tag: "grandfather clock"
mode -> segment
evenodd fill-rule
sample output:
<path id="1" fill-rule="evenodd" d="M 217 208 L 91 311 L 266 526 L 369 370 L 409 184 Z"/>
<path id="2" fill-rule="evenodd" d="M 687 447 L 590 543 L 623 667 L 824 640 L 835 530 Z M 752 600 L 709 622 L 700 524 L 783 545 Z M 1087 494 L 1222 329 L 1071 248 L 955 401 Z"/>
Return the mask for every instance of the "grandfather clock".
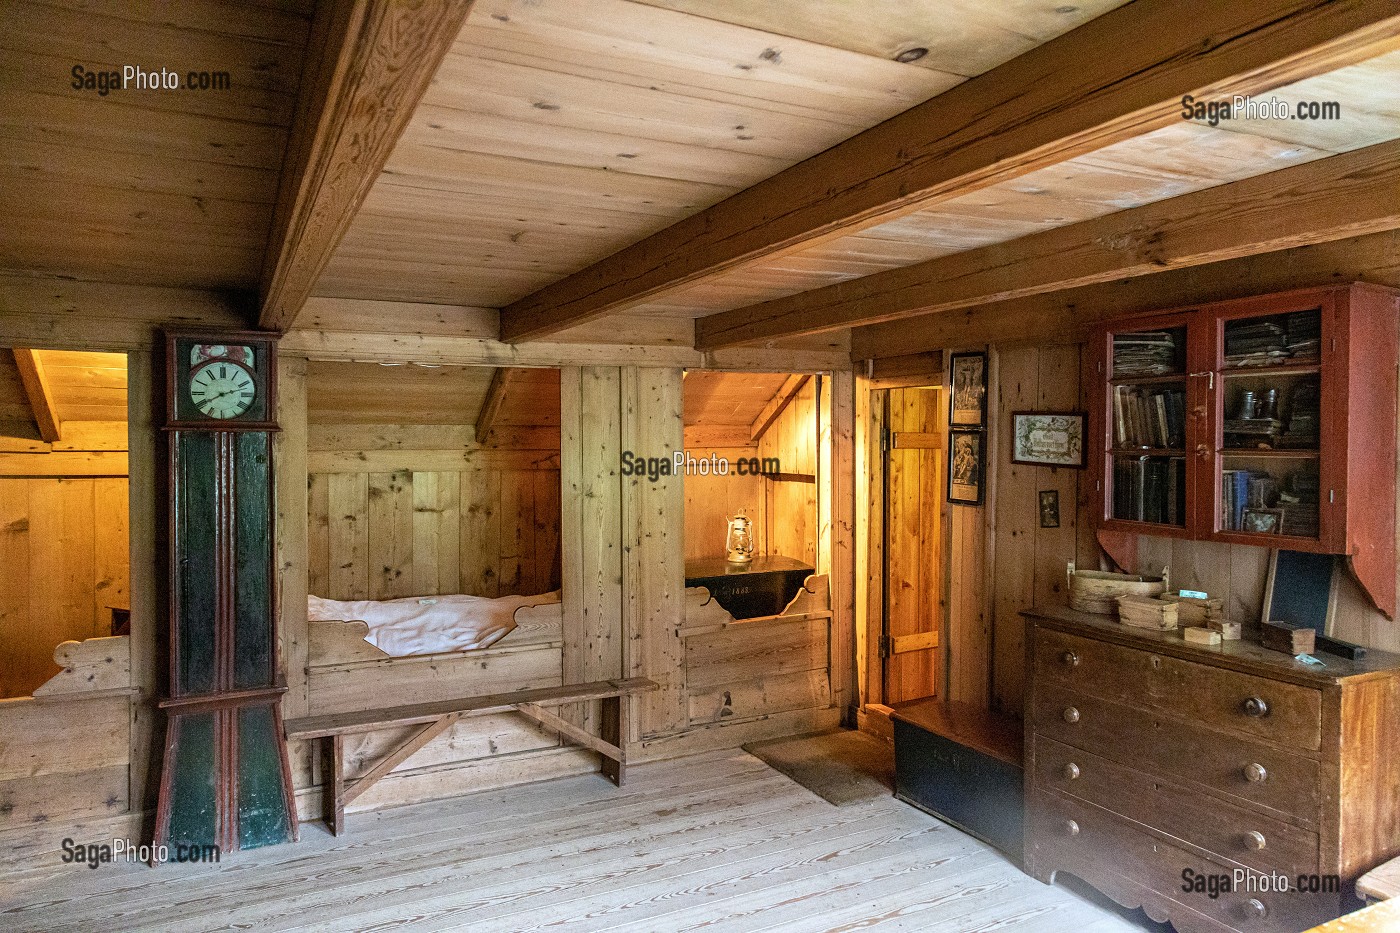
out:
<path id="1" fill-rule="evenodd" d="M 298 832 L 279 702 L 286 689 L 278 673 L 274 588 L 272 440 L 275 424 L 276 337 L 261 333 L 166 334 L 167 433 L 169 454 L 170 690 L 162 704 L 168 719 L 155 836 L 156 845 L 215 845 L 226 851 L 292 841 Z"/>

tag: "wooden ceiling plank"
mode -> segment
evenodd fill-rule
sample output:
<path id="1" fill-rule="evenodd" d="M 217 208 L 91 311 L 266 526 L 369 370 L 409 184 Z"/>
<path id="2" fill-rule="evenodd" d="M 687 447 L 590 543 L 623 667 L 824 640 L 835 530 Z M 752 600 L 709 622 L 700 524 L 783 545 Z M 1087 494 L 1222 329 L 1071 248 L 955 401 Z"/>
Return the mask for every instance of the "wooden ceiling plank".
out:
<path id="1" fill-rule="evenodd" d="M 752 442 L 756 444 L 763 435 L 795 398 L 811 377 L 807 374 L 794 374 L 787 378 L 777 393 L 754 421 L 749 432 Z"/>
<path id="2" fill-rule="evenodd" d="M 456 38 L 471 7 L 469 0 L 422 0 L 418 3 L 362 4 L 341 0 L 327 4 L 313 26 L 311 48 L 325 51 L 309 57 L 303 74 L 301 99 L 284 163 L 282 182 L 263 274 L 260 326 L 281 332 L 291 325 L 408 124 L 435 71 Z"/>
<path id="3" fill-rule="evenodd" d="M 1400 16 L 1388 0 L 1339 4 L 1313 0 L 1264 0 L 1186 8 L 1176 0 L 1141 0 L 1107 13 L 1072 31 L 507 306 L 502 313 L 502 339 L 511 342 L 534 339 L 641 302 L 660 293 L 761 258 L 861 229 L 942 200 L 1021 175 L 1179 121 L 1180 99 L 1187 92 L 1209 100 L 1260 92 L 1364 60 L 1396 47 Z"/>
<path id="4" fill-rule="evenodd" d="M 15 348 L 13 354 L 18 371 L 42 440 L 51 444 L 61 440 L 62 426 L 46 377 L 42 362 L 33 349 Z"/>
<path id="5" fill-rule="evenodd" d="M 490 443 L 492 431 L 500 414 L 516 370 L 509 367 L 500 367 L 493 372 L 491 381 L 475 424 L 477 441 L 484 446 Z"/>
<path id="6" fill-rule="evenodd" d="M 696 323 L 696 348 L 705 351 L 897 319 L 1192 266 L 1400 228 L 1400 144 L 1397 140 L 997 244 L 698 319 Z"/>

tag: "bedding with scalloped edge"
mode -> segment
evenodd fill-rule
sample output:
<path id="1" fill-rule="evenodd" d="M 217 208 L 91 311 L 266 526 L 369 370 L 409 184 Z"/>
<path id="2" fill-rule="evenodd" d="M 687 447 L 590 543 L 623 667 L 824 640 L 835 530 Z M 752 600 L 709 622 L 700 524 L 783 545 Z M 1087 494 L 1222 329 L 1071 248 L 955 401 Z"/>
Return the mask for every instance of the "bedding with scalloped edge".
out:
<path id="1" fill-rule="evenodd" d="M 364 621 L 369 627 L 368 641 L 392 657 L 477 650 L 491 646 L 515 628 L 514 614 L 518 608 L 560 602 L 560 591 L 531 596 L 509 596 L 494 598 L 460 595 L 411 597 L 388 600 L 331 600 L 312 595 L 308 597 L 308 621 Z"/>

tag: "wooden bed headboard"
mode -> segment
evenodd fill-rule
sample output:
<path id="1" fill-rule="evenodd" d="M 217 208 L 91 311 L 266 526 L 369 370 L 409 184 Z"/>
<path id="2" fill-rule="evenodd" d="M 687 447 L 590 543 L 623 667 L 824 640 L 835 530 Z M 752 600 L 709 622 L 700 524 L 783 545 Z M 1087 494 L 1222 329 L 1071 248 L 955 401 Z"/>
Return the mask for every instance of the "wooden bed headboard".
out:
<path id="1" fill-rule="evenodd" d="M 407 703 L 562 685 L 562 602 L 519 608 L 514 615 L 516 627 L 490 648 L 461 652 L 392 657 L 365 640 L 369 630 L 365 622 L 309 622 L 309 713 L 315 715 L 382 706 L 388 702 Z"/>

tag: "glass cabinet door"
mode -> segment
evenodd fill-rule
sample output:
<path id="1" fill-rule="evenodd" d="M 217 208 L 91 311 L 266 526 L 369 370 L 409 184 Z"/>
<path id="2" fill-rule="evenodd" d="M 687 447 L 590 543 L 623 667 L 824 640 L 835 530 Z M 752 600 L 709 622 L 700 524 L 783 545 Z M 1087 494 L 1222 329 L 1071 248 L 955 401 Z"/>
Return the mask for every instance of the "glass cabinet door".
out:
<path id="1" fill-rule="evenodd" d="M 1157 526 L 1161 529 L 1185 529 L 1188 524 L 1188 412 L 1187 325 L 1169 321 L 1157 326 L 1134 323 L 1135 329 L 1109 332 L 1106 347 L 1108 377 L 1104 436 L 1108 445 L 1105 458 L 1106 518 L 1113 521 Z"/>
<path id="2" fill-rule="evenodd" d="M 1269 542 L 1272 538 L 1304 539 L 1313 545 L 1322 538 L 1321 503 L 1328 492 L 1321 472 L 1324 448 L 1323 363 L 1322 342 L 1328 309 L 1318 305 L 1251 315 L 1232 315 L 1218 320 L 1213 425 L 1214 503 L 1207 527 L 1217 536 L 1282 547 L 1304 546 L 1302 540 Z"/>

